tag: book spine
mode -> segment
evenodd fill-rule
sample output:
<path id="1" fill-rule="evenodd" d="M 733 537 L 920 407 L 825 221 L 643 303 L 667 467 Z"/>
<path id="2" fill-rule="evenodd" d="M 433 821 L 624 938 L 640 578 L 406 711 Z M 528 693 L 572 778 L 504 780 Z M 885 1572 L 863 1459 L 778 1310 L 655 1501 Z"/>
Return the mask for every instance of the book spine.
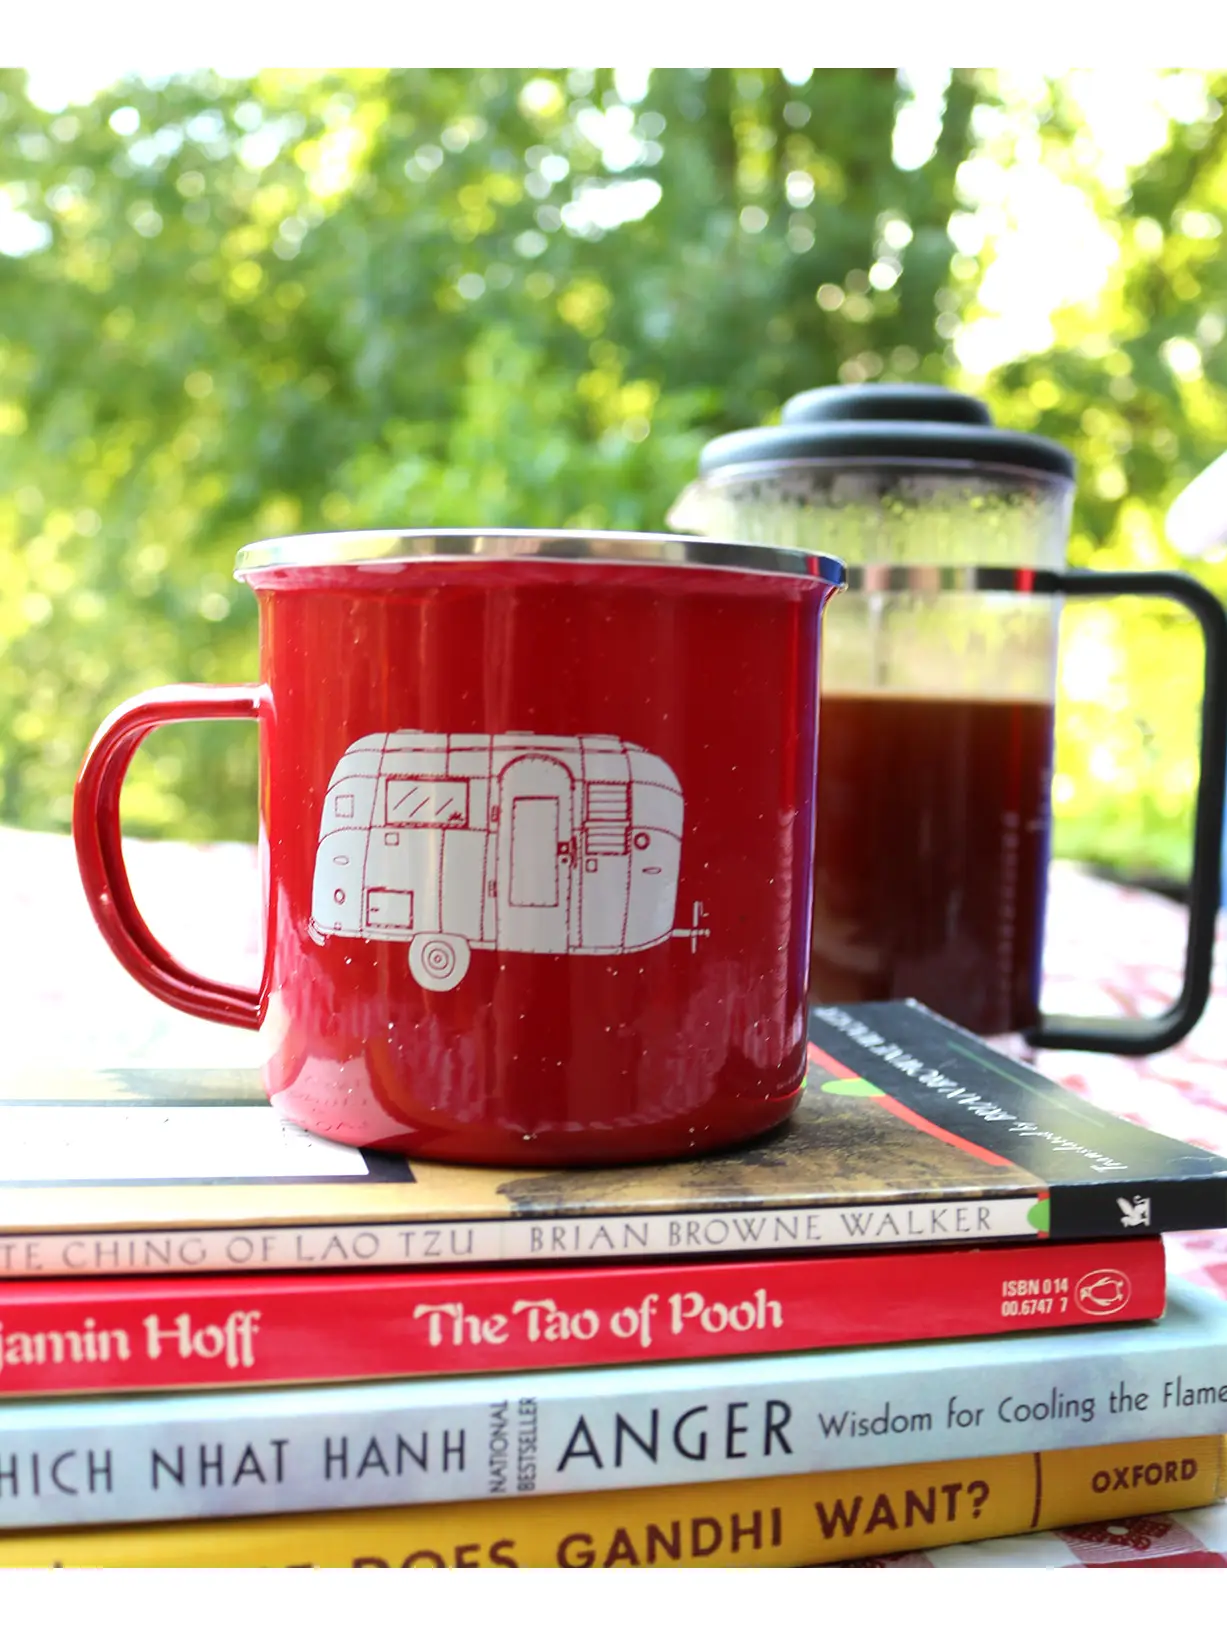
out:
<path id="1" fill-rule="evenodd" d="M 326 1387 L 8 1403 L 0 1412 L 0 1529 L 461 1501 L 483 1497 L 628 1489 L 896 1465 L 971 1452 L 987 1457 L 1025 1452 L 1041 1440 L 1056 1448 L 1227 1433 L 1227 1331 L 1204 1316 L 1200 1325 L 1170 1320 L 1166 1328 L 1132 1330 L 1110 1345 L 1093 1331 L 777 1357 Z"/>
<path id="2" fill-rule="evenodd" d="M 16 1279 L 152 1273 L 167 1274 L 392 1267 L 405 1268 L 514 1263 L 686 1258 L 719 1255 L 812 1254 L 829 1251 L 972 1245 L 1011 1239 L 1039 1241 L 1047 1239 L 1047 1192 L 1032 1191 L 949 1200 L 767 1209 L 734 1207 L 707 1210 L 520 1218 L 284 1225 L 266 1224 L 242 1228 L 190 1227 L 0 1234 L 0 1279 Z"/>
<path id="3" fill-rule="evenodd" d="M 1189 1438 L 1163 1442 L 935 1463 L 881 1470 L 614 1493 L 455 1504 L 429 1509 L 392 1509 L 76 1532 L 20 1534 L 0 1538 L 1 1567 L 642 1567 L 807 1566 L 944 1546 L 1128 1516 L 1142 1497 L 1174 1511 L 1212 1504 L 1224 1495 L 1225 1448 L 1221 1438 Z"/>
<path id="4" fill-rule="evenodd" d="M 441 1285 L 437 1274 L 348 1274 L 12 1284 L 0 1291 L 0 1397 L 356 1380 L 395 1376 L 525 1370 L 771 1353 L 937 1338 L 998 1334 L 1158 1317 L 1165 1303 L 1163 1240 L 1152 1238 L 1123 1243 L 924 1250 L 783 1260 L 607 1267 L 597 1272 L 532 1268 L 510 1272 L 465 1272 Z"/>

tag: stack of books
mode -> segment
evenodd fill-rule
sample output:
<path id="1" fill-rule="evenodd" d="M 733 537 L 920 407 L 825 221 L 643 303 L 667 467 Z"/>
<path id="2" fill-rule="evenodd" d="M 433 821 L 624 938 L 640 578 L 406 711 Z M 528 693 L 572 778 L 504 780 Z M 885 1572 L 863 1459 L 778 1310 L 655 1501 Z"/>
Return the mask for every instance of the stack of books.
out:
<path id="1" fill-rule="evenodd" d="M 264 1100 L 255 1076 L 231 1071 L 58 1073 L 0 1085 L 0 1565 L 638 1566 L 819 1565 L 1208 1506 L 1224 1495 L 1227 1421 L 1227 1302 L 1165 1278 L 1162 1232 L 1227 1227 L 1227 1160 L 1109 1116 L 913 1004 L 815 1008 L 806 1096 L 790 1123 L 738 1151 L 674 1164 L 563 1172 L 458 1168 L 340 1147 L 285 1124 Z"/>

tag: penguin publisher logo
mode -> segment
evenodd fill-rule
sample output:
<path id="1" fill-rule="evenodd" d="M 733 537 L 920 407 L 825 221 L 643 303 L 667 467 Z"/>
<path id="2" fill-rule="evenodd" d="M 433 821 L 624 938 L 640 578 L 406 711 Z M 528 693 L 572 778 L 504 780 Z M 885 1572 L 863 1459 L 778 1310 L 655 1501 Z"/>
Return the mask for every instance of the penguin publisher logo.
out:
<path id="1" fill-rule="evenodd" d="M 1075 1286 L 1075 1300 L 1081 1310 L 1091 1316 L 1101 1318 L 1111 1316 L 1123 1310 L 1129 1303 L 1132 1294 L 1130 1282 L 1126 1275 L 1117 1269 L 1105 1268 L 1086 1273 Z"/>
<path id="2" fill-rule="evenodd" d="M 1129 1229 L 1142 1227 L 1149 1228 L 1151 1223 L 1150 1198 L 1139 1195 L 1131 1199 L 1118 1197 L 1116 1201 L 1121 1214 L 1121 1224 L 1124 1229 Z"/>

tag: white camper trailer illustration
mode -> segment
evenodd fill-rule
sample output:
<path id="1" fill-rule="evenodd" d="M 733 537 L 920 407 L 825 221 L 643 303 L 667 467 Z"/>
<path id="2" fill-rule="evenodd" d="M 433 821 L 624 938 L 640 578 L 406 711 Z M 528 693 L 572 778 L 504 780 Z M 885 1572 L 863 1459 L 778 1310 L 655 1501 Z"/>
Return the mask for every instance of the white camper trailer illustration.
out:
<path id="1" fill-rule="evenodd" d="M 648 948 L 677 936 L 690 938 L 692 951 L 707 933 L 701 903 L 695 903 L 689 928 L 674 930 L 684 816 L 683 793 L 675 773 L 660 757 L 613 736 L 464 735 L 403 730 L 363 737 L 348 747 L 336 765 L 325 796 L 314 875 L 311 932 L 316 941 L 337 937 L 408 943 L 409 970 L 422 987 L 443 992 L 461 983 L 474 949 L 546 954 L 615 955 Z"/>

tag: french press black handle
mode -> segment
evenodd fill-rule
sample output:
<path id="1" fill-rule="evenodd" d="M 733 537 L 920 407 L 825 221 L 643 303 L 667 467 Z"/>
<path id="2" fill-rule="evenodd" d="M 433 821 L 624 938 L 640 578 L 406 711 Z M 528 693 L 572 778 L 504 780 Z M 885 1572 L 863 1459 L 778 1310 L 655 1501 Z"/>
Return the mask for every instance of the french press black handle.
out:
<path id="1" fill-rule="evenodd" d="M 1106 1051 L 1133 1057 L 1169 1049 L 1189 1032 L 1204 1012 L 1210 990 L 1221 883 L 1221 851 L 1227 771 L 1227 613 L 1216 597 L 1195 579 L 1180 573 L 1074 570 L 1042 576 L 1055 594 L 1081 598 L 1132 595 L 1164 598 L 1181 604 L 1197 618 L 1203 635 L 1205 655 L 1200 744 L 1200 775 L 1196 801 L 1192 861 L 1188 893 L 1189 917 L 1182 990 L 1170 1008 L 1154 1018 L 1089 1018 L 1045 1015 L 1026 1035 L 1027 1043 L 1040 1048 Z"/>

